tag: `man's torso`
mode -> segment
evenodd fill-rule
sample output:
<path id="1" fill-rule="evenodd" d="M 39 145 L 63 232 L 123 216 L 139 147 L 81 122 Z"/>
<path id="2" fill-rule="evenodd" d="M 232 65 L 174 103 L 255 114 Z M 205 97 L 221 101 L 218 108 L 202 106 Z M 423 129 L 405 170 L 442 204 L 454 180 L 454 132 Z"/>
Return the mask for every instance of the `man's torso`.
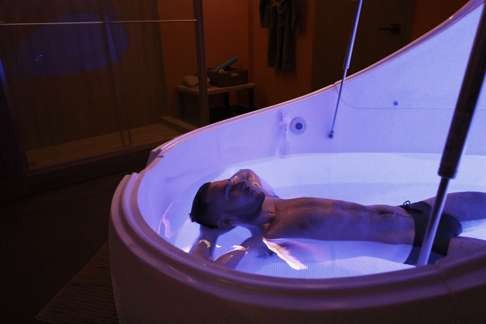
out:
<path id="1" fill-rule="evenodd" d="M 345 201 L 317 198 L 296 198 L 294 199 L 275 199 L 271 221 L 264 228 L 264 236 L 268 238 L 297 237 L 324 240 L 380 241 L 384 242 L 409 243 L 413 242 L 413 221 L 402 208 L 382 205 L 372 206 L 366 206 Z"/>

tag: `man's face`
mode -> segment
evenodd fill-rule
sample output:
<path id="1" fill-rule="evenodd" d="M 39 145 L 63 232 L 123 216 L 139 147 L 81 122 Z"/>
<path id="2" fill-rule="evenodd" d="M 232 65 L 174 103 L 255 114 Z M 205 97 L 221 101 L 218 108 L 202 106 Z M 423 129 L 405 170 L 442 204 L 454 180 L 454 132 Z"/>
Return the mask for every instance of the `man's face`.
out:
<path id="1" fill-rule="evenodd" d="M 208 194 L 207 198 L 210 205 L 210 209 L 219 219 L 223 223 L 229 219 L 234 223 L 250 224 L 255 220 L 259 213 L 260 207 L 266 195 L 257 184 L 253 184 L 245 179 L 238 179 L 238 177 L 233 177 L 229 179 L 217 181 L 211 183 L 208 190 Z"/>

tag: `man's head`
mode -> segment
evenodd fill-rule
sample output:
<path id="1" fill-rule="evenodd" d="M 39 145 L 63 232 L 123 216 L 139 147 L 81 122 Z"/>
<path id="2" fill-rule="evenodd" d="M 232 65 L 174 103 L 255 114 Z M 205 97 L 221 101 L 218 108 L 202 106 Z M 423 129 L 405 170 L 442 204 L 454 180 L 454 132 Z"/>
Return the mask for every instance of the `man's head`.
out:
<path id="1" fill-rule="evenodd" d="M 237 225 L 254 225 L 259 215 L 265 196 L 261 189 L 245 179 L 239 179 L 235 177 L 225 180 L 205 183 L 198 190 L 194 198 L 190 215 L 192 220 L 202 225 L 213 228 L 226 229 L 230 229 Z"/>

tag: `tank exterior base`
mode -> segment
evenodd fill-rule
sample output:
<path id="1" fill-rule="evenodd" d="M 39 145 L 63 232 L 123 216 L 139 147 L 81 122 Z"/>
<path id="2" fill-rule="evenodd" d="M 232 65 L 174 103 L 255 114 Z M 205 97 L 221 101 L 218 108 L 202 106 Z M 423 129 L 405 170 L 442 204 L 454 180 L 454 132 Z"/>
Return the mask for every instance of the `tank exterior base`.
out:
<path id="1" fill-rule="evenodd" d="M 486 309 L 483 305 L 486 295 L 486 252 L 481 252 L 450 260 L 446 258 L 437 265 L 367 276 L 323 280 L 289 279 L 250 275 L 220 268 L 203 263 L 199 264 L 193 258 L 160 239 L 159 246 L 147 243 L 154 237 L 142 235 L 146 229 L 137 227 L 137 221 L 123 214 L 119 206 L 124 204 L 120 198 L 127 181 L 123 180 L 113 200 L 109 239 L 110 253 L 110 263 L 116 306 L 120 323 L 280 323 L 321 323 L 325 322 L 354 323 L 372 323 L 381 322 L 408 323 L 412 321 L 451 322 L 473 321 L 479 318 L 486 318 Z"/>

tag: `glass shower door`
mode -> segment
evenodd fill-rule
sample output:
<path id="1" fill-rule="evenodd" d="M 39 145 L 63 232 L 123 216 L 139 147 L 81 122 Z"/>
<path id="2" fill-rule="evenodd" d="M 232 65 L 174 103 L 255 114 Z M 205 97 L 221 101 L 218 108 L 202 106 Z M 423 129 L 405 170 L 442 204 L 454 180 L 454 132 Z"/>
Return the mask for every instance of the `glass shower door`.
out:
<path id="1" fill-rule="evenodd" d="M 118 151 L 128 142 L 121 128 L 120 115 L 117 111 L 111 74 L 105 33 L 96 1 L 42 2 L 36 4 L 11 1 L 4 5 L 1 29 L 4 41 L 1 48 L 10 100 L 10 107 L 16 120 L 20 137 L 30 170 L 43 169 Z"/>

